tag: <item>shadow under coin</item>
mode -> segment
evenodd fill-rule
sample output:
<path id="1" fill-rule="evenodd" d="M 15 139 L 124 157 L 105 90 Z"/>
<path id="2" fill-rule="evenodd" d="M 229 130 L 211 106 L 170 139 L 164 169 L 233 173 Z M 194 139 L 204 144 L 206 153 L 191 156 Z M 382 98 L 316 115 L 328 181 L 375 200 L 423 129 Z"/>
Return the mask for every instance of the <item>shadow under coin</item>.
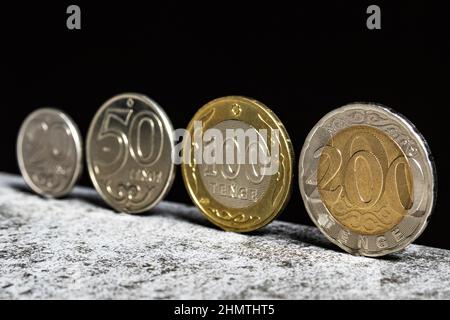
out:
<path id="1" fill-rule="evenodd" d="M 137 214 L 130 214 L 138 218 L 143 218 L 158 215 L 156 216 L 167 217 L 177 220 L 182 220 L 191 223 L 214 229 L 219 229 L 202 216 L 200 212 L 196 208 L 181 204 L 177 204 L 163 201 L 150 210 Z M 108 205 L 99 194 L 90 192 L 84 192 L 81 190 L 75 190 L 67 196 L 66 199 L 76 199 L 113 212 L 118 214 L 120 213 Z"/>
<path id="2" fill-rule="evenodd" d="M 160 202 L 157 206 L 146 212 L 140 215 L 141 217 L 152 216 L 156 216 L 167 217 L 172 219 L 186 222 L 217 230 L 222 230 L 210 222 L 199 212 L 197 208 L 182 204 L 177 204 L 169 202 Z"/>
<path id="3" fill-rule="evenodd" d="M 101 197 L 101 196 L 95 193 L 79 191 L 75 190 L 74 191 L 66 196 L 65 199 L 76 200 L 77 200 L 91 204 L 91 205 L 117 213 L 114 209 L 109 206 Z"/>
<path id="4" fill-rule="evenodd" d="M 37 194 L 30 189 L 30 188 L 23 184 L 18 182 L 11 182 L 7 184 L 10 188 L 18 192 L 20 192 L 25 193 L 30 195 L 34 195 L 38 196 L 38 194 Z"/>
<path id="5" fill-rule="evenodd" d="M 297 224 L 293 227 L 282 224 L 276 224 L 274 225 L 270 225 L 265 228 L 250 233 L 249 235 L 256 236 L 273 235 L 281 238 L 286 237 L 294 241 L 300 242 L 327 250 L 330 250 L 339 253 L 350 254 L 331 242 L 315 227 L 308 227 Z M 378 257 L 365 257 L 370 258 L 393 262 L 399 262 L 408 258 L 403 250 L 402 251 Z"/>
<path id="6" fill-rule="evenodd" d="M 406 260 L 407 258 L 405 255 L 405 251 L 403 250 L 400 251 L 395 253 L 388 254 L 384 256 L 377 257 L 376 259 L 392 262 L 400 262 Z"/>
<path id="7" fill-rule="evenodd" d="M 278 238 L 286 238 L 291 240 L 295 242 L 300 242 L 309 245 L 319 247 L 326 250 L 331 250 L 335 252 L 343 253 L 344 251 L 332 243 L 324 236 L 320 232 L 317 228 L 312 227 L 308 227 L 298 224 L 294 224 L 288 225 L 284 223 L 277 223 L 266 226 L 265 228 L 248 233 L 248 235 L 253 236 L 264 236 L 269 235 L 274 236 Z"/>
<path id="8" fill-rule="evenodd" d="M 106 204 L 100 196 L 96 194 L 79 191 L 74 190 L 67 195 L 56 199 L 61 200 L 66 200 L 64 199 L 72 200 L 70 199 L 79 200 L 91 204 L 97 207 L 114 211 L 113 209 Z M 31 195 L 37 196 L 43 199 L 47 199 L 39 195 L 25 185 L 17 182 L 12 182 L 8 184 L 9 187 L 18 192 L 21 192 L 26 194 Z"/>

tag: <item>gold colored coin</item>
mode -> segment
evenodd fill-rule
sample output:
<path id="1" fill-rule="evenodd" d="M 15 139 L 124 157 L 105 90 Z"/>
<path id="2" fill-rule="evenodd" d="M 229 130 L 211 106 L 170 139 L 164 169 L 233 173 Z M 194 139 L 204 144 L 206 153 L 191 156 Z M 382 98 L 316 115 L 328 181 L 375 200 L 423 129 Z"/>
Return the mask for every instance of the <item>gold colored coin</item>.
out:
<path id="1" fill-rule="evenodd" d="M 317 172 L 317 184 L 320 195 L 326 207 L 336 220 L 351 231 L 366 235 L 383 234 L 399 224 L 413 204 L 413 182 L 411 172 L 411 168 L 406 156 L 396 142 L 380 130 L 369 126 L 360 125 L 350 127 L 339 132 L 331 138 L 322 151 Z"/>
<path id="2" fill-rule="evenodd" d="M 200 210 L 211 222 L 227 231 L 246 232 L 258 229 L 270 223 L 282 210 L 289 199 L 292 183 L 293 148 L 287 132 L 281 122 L 271 110 L 258 101 L 248 98 L 236 96 L 218 98 L 208 103 L 199 110 L 188 125 L 187 130 L 191 139 L 185 141 L 183 148 L 183 159 L 182 168 L 183 178 L 190 197 Z"/>

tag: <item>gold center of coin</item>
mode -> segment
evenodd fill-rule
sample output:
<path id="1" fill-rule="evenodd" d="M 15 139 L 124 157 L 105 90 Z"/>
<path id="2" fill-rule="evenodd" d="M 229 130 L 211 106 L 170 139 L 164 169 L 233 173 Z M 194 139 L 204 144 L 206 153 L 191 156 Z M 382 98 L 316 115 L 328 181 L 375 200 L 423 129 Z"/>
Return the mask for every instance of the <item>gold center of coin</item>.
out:
<path id="1" fill-rule="evenodd" d="M 317 172 L 317 186 L 322 199 L 326 207 L 336 220 L 351 231 L 361 234 L 370 235 L 382 234 L 397 225 L 412 206 L 413 202 L 413 183 L 410 166 L 406 156 L 394 140 L 378 129 L 367 126 L 353 126 L 338 132 L 327 144 L 322 151 Z"/>

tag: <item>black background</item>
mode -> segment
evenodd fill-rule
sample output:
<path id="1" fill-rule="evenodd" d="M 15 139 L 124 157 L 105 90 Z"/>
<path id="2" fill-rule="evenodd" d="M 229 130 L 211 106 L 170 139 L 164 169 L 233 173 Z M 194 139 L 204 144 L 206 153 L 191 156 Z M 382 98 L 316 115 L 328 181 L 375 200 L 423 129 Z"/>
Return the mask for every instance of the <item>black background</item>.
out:
<path id="1" fill-rule="evenodd" d="M 65 110 L 75 119 L 85 137 L 89 123 L 99 106 L 113 95 L 125 92 L 137 92 L 145 94 L 156 100 L 167 112 L 175 128 L 184 128 L 199 107 L 212 99 L 231 94 L 253 97 L 269 106 L 285 124 L 293 142 L 297 159 L 308 132 L 324 114 L 339 106 L 356 101 L 378 102 L 395 109 L 409 118 L 425 136 L 435 157 L 439 181 L 438 202 L 429 226 L 417 243 L 450 249 L 450 237 L 446 231 L 450 226 L 448 151 L 449 64 L 450 52 L 448 43 L 450 39 L 447 11 L 435 2 L 392 1 L 388 3 L 356 1 L 320 1 L 292 4 L 277 2 L 271 4 L 219 2 L 200 3 L 191 1 L 158 3 L 130 1 L 122 2 L 41 2 L 1 4 L 0 29 L 1 124 L 0 133 L 2 138 L 1 171 L 18 173 L 15 154 L 15 143 L 20 124 L 29 113 L 38 107 L 51 106 Z M 311 224 L 300 197 L 296 174 L 292 197 L 286 209 L 279 219 L 307 224 Z M 69 31 L 66 27 L 66 7 L 72 3 L 80 5 L 82 13 L 82 31 Z M 366 25 L 368 4 L 379 4 L 382 12 L 382 30 L 367 30 Z M 175 201 L 190 202 L 179 173 L 167 199 Z M 90 185 L 86 170 L 80 183 Z"/>

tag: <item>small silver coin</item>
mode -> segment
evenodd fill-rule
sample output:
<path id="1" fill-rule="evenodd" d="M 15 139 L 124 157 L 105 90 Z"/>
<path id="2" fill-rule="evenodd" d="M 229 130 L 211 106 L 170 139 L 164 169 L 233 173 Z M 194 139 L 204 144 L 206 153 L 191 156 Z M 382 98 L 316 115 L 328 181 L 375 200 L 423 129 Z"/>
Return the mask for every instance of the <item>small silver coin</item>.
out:
<path id="1" fill-rule="evenodd" d="M 427 143 L 418 131 L 406 118 L 390 109 L 375 104 L 355 103 L 339 108 L 325 115 L 313 128 L 306 139 L 301 154 L 299 164 L 299 181 L 301 194 L 307 211 L 315 224 L 330 241 L 352 254 L 377 257 L 401 250 L 415 240 L 425 229 L 436 199 L 436 176 L 434 164 Z"/>
<path id="2" fill-rule="evenodd" d="M 116 96 L 107 101 L 97 112 L 92 121 L 88 132 L 86 146 L 87 163 L 90 177 L 97 191 L 110 206 L 119 211 L 127 213 L 140 213 L 149 210 L 165 197 L 171 186 L 174 179 L 175 171 L 172 159 L 174 151 L 173 128 L 168 116 L 156 102 L 141 94 L 128 93 Z"/>
<path id="3" fill-rule="evenodd" d="M 82 142 L 80 133 L 76 125 L 70 117 L 61 111 L 50 108 L 43 108 L 35 111 L 28 116 L 23 123 L 20 129 L 17 142 L 17 157 L 20 170 L 24 179 L 31 189 L 42 196 L 51 197 L 61 197 L 69 193 L 80 176 L 82 169 Z"/>

